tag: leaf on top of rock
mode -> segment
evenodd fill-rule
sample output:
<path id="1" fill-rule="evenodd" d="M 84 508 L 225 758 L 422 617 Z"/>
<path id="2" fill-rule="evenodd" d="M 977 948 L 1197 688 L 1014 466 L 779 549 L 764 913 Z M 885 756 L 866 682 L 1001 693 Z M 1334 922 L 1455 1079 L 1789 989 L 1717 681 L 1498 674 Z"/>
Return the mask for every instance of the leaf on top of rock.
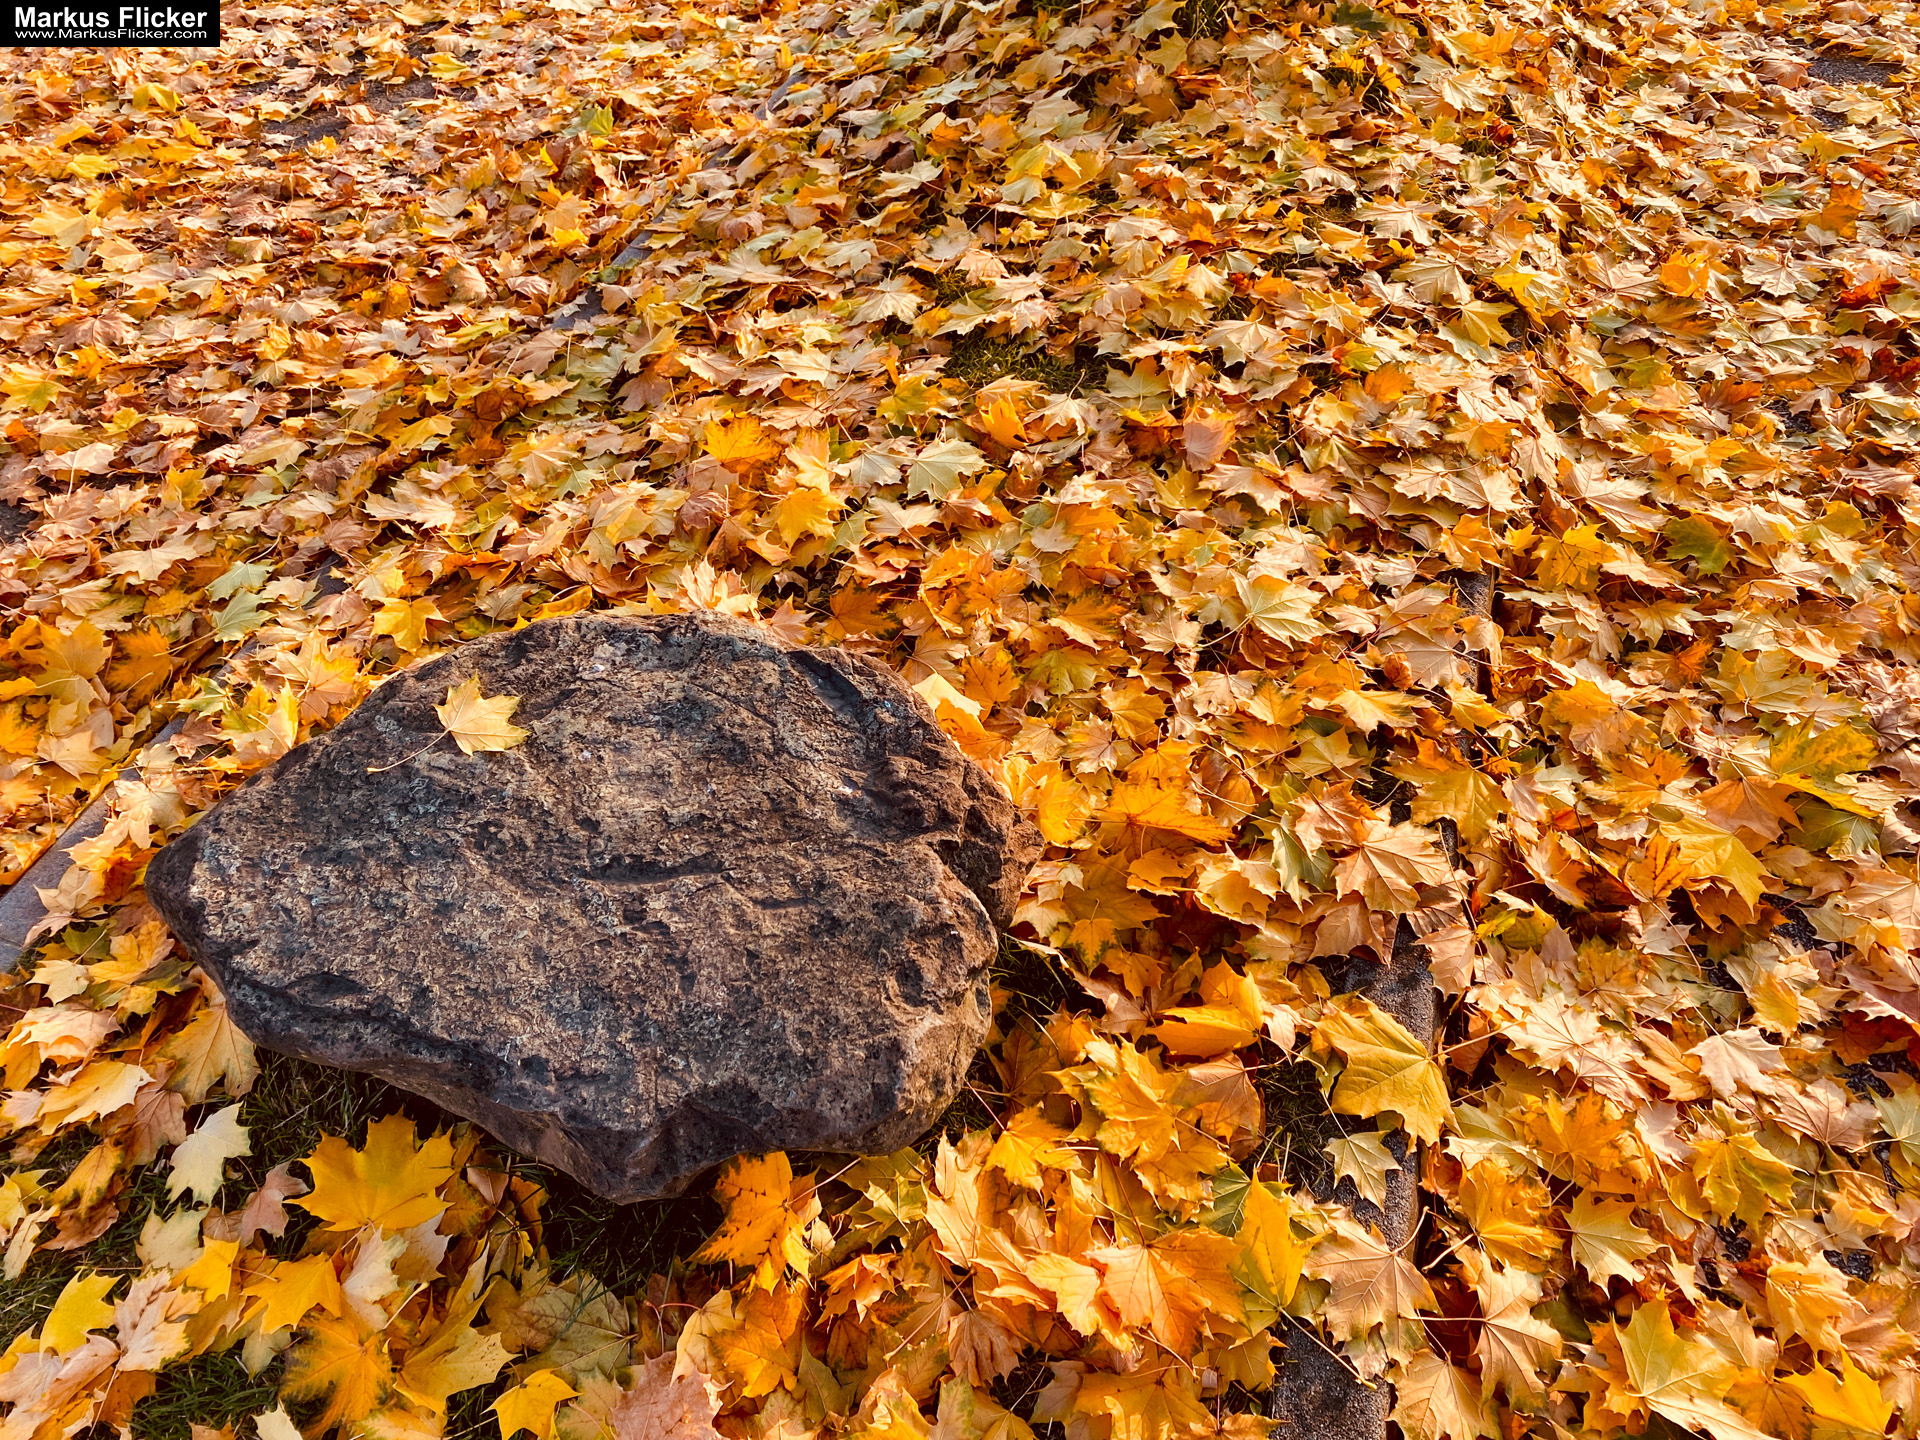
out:
<path id="1" fill-rule="evenodd" d="M 506 695 L 482 698 L 478 675 L 448 689 L 445 702 L 435 707 L 436 714 L 464 754 L 512 749 L 522 743 L 529 732 L 508 722 L 521 702 L 521 697 Z"/>

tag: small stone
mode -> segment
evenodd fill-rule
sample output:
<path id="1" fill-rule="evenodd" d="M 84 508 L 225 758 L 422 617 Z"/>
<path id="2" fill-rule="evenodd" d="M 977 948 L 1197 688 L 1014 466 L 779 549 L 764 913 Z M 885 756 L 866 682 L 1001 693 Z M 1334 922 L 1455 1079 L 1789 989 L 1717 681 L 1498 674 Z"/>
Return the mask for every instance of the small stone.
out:
<path id="1" fill-rule="evenodd" d="M 990 1022 L 987 969 L 1041 841 L 991 779 L 938 729 L 924 703 L 889 669 L 846 651 L 792 646 L 747 623 L 703 614 L 657 617 L 571 616 L 485 637 L 393 677 L 334 730 L 300 747 L 217 806 L 149 865 L 147 892 L 184 947 L 218 981 L 241 1028 L 268 1048 L 376 1075 L 434 1101 L 618 1202 L 673 1194 L 725 1158 L 780 1149 L 882 1152 L 917 1138 L 954 1097 Z M 511 720 L 529 733 L 515 749 L 462 755 L 433 713 L 452 687 L 477 674 L 483 695 L 523 697 Z"/>

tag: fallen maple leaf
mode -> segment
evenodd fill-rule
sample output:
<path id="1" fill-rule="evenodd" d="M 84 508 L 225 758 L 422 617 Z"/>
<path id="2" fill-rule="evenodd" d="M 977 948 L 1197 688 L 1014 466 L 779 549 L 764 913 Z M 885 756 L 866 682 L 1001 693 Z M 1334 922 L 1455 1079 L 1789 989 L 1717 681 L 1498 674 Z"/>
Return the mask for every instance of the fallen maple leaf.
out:
<path id="1" fill-rule="evenodd" d="M 60 1291 L 39 1330 L 40 1348 L 61 1355 L 79 1347 L 91 1332 L 107 1328 L 114 1322 L 114 1307 L 103 1298 L 117 1285 L 117 1276 L 80 1273 L 70 1278 Z"/>
<path id="2" fill-rule="evenodd" d="M 1304 1262 L 1317 1237 L 1301 1238 L 1294 1234 L 1295 1207 L 1274 1194 L 1267 1184 L 1256 1181 L 1248 1187 L 1240 1225 L 1235 1237 L 1241 1252 L 1235 1264 L 1246 1285 L 1277 1308 L 1290 1305 L 1298 1286 Z"/>
<path id="3" fill-rule="evenodd" d="M 711 1379 L 691 1368 L 676 1369 L 677 1354 L 670 1350 L 635 1368 L 631 1382 L 607 1414 L 613 1440 L 716 1440 L 715 1423 L 722 1399 Z"/>
<path id="4" fill-rule="evenodd" d="M 514 749 L 525 740 L 529 732 L 508 722 L 521 702 L 518 696 L 482 697 L 477 675 L 448 690 L 445 703 L 435 707 L 436 715 L 464 754 Z"/>
<path id="5" fill-rule="evenodd" d="M 1524 1269 L 1483 1266 L 1477 1285 L 1483 1321 L 1475 1346 L 1483 1385 L 1489 1389 L 1498 1382 L 1513 1400 L 1543 1397 L 1552 1360 L 1561 1353 L 1563 1342 L 1558 1331 L 1531 1313 L 1543 1297 L 1539 1280 Z"/>
<path id="6" fill-rule="evenodd" d="M 1431 1288 L 1411 1263 L 1402 1255 L 1347 1217 L 1335 1216 L 1330 1235 L 1320 1241 L 1305 1261 L 1306 1272 L 1332 1283 L 1326 1314 L 1333 1332 L 1338 1338 L 1349 1338 L 1396 1319 L 1411 1317 L 1435 1303 Z"/>
<path id="7" fill-rule="evenodd" d="M 1472 1440 L 1476 1437 L 1497 1437 L 1500 1433 L 1491 1416 L 1478 1381 L 1442 1357 L 1429 1351 L 1414 1355 L 1393 1374 L 1394 1405 L 1391 1418 L 1414 1440 Z"/>
<path id="8" fill-rule="evenodd" d="M 233 1104 L 202 1120 L 197 1129 L 173 1150 L 169 1182 L 169 1196 L 175 1198 L 188 1189 L 202 1205 L 211 1202 L 225 1181 L 224 1167 L 227 1160 L 252 1154 L 248 1130 L 239 1123 L 240 1104 Z"/>
<path id="9" fill-rule="evenodd" d="M 284 1234 L 287 1220 L 283 1202 L 305 1195 L 309 1189 L 306 1183 L 291 1174 L 289 1163 L 283 1163 L 272 1168 L 259 1188 L 245 1202 L 237 1217 L 235 1239 L 241 1244 L 251 1244 L 258 1234 L 263 1233 L 277 1238 Z"/>
<path id="10" fill-rule="evenodd" d="M 313 1177 L 313 1193 L 291 1200 L 333 1230 L 350 1231 L 372 1224 L 390 1231 L 404 1230 L 440 1215 L 449 1203 L 436 1193 L 451 1176 L 452 1142 L 443 1134 L 416 1143 L 414 1124 L 404 1116 L 392 1115 L 369 1124 L 365 1148 L 355 1151 L 338 1137 L 326 1136 L 306 1162 Z"/>
<path id="11" fill-rule="evenodd" d="M 771 1288 L 789 1264 L 804 1261 L 804 1251 L 795 1252 L 800 1230 L 820 1211 L 809 1177 L 795 1178 L 785 1153 L 776 1152 L 762 1157 L 742 1157 L 728 1163 L 716 1184 L 716 1194 L 726 1208 L 726 1219 L 697 1254 L 704 1261 L 724 1261 L 753 1267 L 753 1285 L 763 1289 Z"/>
<path id="12" fill-rule="evenodd" d="M 311 1423 L 322 1430 L 358 1423 L 373 1414 L 389 1394 L 394 1372 L 384 1336 L 368 1331 L 353 1317 L 309 1316 L 302 1336 L 289 1353 L 281 1393 L 286 1399 L 321 1403 Z"/>
<path id="13" fill-rule="evenodd" d="M 444 1416 L 450 1395 L 490 1383 L 512 1356 L 496 1334 L 476 1332 L 468 1318 L 450 1314 L 426 1342 L 409 1352 L 395 1382 L 395 1389 L 419 1409 Z"/>
<path id="14" fill-rule="evenodd" d="M 263 1302 L 255 1311 L 264 1334 L 304 1323 L 317 1310 L 336 1317 L 345 1314 L 346 1303 L 332 1255 L 318 1254 L 301 1259 L 276 1262 L 267 1273 L 246 1286 L 245 1297 Z"/>
<path id="15" fill-rule="evenodd" d="M 578 1393 L 560 1374 L 552 1370 L 539 1370 L 498 1398 L 489 1408 L 498 1418 L 502 1440 L 509 1440 L 522 1430 L 529 1431 L 539 1440 L 551 1440 L 555 1430 L 555 1411 L 562 1402 L 576 1397 Z"/>
<path id="16" fill-rule="evenodd" d="M 1838 1374 L 1819 1367 L 1807 1373 L 1783 1376 L 1781 1383 L 1798 1396 L 1817 1419 L 1845 1434 L 1868 1437 L 1883 1434 L 1896 1408 L 1879 1386 L 1842 1350 Z"/>
<path id="17" fill-rule="evenodd" d="M 1429 834 L 1413 824 L 1390 826 L 1375 821 L 1355 842 L 1353 851 L 1336 862 L 1335 879 L 1341 892 L 1358 894 L 1374 909 L 1388 911 L 1411 908 L 1419 904 L 1419 886 L 1445 884 L 1452 874 L 1446 860 Z"/>
<path id="18" fill-rule="evenodd" d="M 1397 1115 L 1416 1139 L 1435 1142 L 1452 1115 L 1443 1076 L 1426 1049 L 1401 1023 L 1363 995 L 1350 995 L 1328 1004 L 1314 1030 L 1313 1041 L 1316 1049 L 1336 1051 L 1346 1060 L 1329 1098 L 1336 1111 L 1370 1117 L 1387 1111 Z"/>
<path id="19" fill-rule="evenodd" d="M 1637 1285 L 1643 1277 L 1638 1264 L 1660 1248 L 1649 1233 L 1632 1223 L 1631 1217 L 1636 1205 L 1630 1200 L 1608 1199 L 1584 1192 L 1576 1197 L 1568 1216 L 1573 1257 L 1598 1285 L 1615 1276 Z"/>
<path id="20" fill-rule="evenodd" d="M 259 1071 L 252 1043 L 233 1022 L 225 1002 L 211 999 L 204 1009 L 165 1042 L 158 1054 L 174 1064 L 167 1076 L 167 1087 L 180 1093 L 188 1104 L 202 1104 L 215 1083 L 224 1083 L 228 1095 L 246 1095 Z"/>
<path id="21" fill-rule="evenodd" d="M 1765 1434 L 1722 1400 L 1733 1378 L 1730 1364 L 1704 1343 L 1684 1339 L 1675 1332 L 1665 1300 L 1641 1305 L 1619 1335 L 1626 1370 L 1635 1393 L 1659 1414 L 1685 1428 L 1705 1430 L 1715 1440 L 1760 1440 Z"/>

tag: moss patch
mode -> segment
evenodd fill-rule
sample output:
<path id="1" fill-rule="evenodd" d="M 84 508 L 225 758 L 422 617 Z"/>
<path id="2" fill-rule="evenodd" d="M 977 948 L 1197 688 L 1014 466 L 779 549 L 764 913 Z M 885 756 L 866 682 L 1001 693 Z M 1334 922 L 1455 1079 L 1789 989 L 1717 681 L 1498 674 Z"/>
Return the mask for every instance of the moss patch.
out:
<path id="1" fill-rule="evenodd" d="M 1078 366 L 1039 347 L 1004 336 L 991 336 L 981 327 L 956 340 L 945 367 L 945 374 L 977 389 L 1007 377 L 1035 381 L 1054 393 L 1072 393 L 1083 380 Z"/>
<path id="2" fill-rule="evenodd" d="M 1231 17 L 1228 0 L 1188 0 L 1175 13 L 1175 22 L 1182 36 L 1190 40 L 1203 38 L 1216 39 L 1223 37 L 1230 27 Z"/>
<path id="3" fill-rule="evenodd" d="M 1276 1047 L 1262 1046 L 1273 1058 L 1264 1057 L 1257 1081 L 1265 1113 L 1266 1133 L 1260 1150 L 1247 1165 L 1248 1170 L 1260 1163 L 1278 1163 L 1289 1186 L 1323 1194 L 1335 1181 L 1332 1163 L 1323 1146 L 1348 1132 L 1348 1126 L 1330 1110 L 1320 1089 L 1318 1072 L 1309 1061 L 1288 1059 Z"/>

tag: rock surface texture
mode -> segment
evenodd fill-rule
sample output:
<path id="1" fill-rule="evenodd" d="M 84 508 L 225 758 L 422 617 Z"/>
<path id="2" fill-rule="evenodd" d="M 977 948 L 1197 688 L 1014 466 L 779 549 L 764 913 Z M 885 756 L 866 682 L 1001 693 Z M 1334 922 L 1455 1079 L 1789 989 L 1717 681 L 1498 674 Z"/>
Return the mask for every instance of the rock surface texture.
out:
<path id="1" fill-rule="evenodd" d="M 241 1027 L 267 1047 L 377 1075 L 427 1097 L 617 1201 L 673 1194 L 728 1156 L 773 1149 L 887 1150 L 922 1133 L 955 1094 L 989 1023 L 987 969 L 1041 841 L 987 775 L 952 745 L 901 678 L 848 652 L 789 646 L 748 623 L 706 616 L 581 616 L 486 637 L 393 678 L 333 731 L 300 747 L 219 806 L 151 862 L 147 891 L 186 948 L 218 980 Z M 433 707 L 475 673 L 485 694 L 523 696 L 513 720 L 530 732 L 515 750 L 464 756 L 441 731 Z"/>

